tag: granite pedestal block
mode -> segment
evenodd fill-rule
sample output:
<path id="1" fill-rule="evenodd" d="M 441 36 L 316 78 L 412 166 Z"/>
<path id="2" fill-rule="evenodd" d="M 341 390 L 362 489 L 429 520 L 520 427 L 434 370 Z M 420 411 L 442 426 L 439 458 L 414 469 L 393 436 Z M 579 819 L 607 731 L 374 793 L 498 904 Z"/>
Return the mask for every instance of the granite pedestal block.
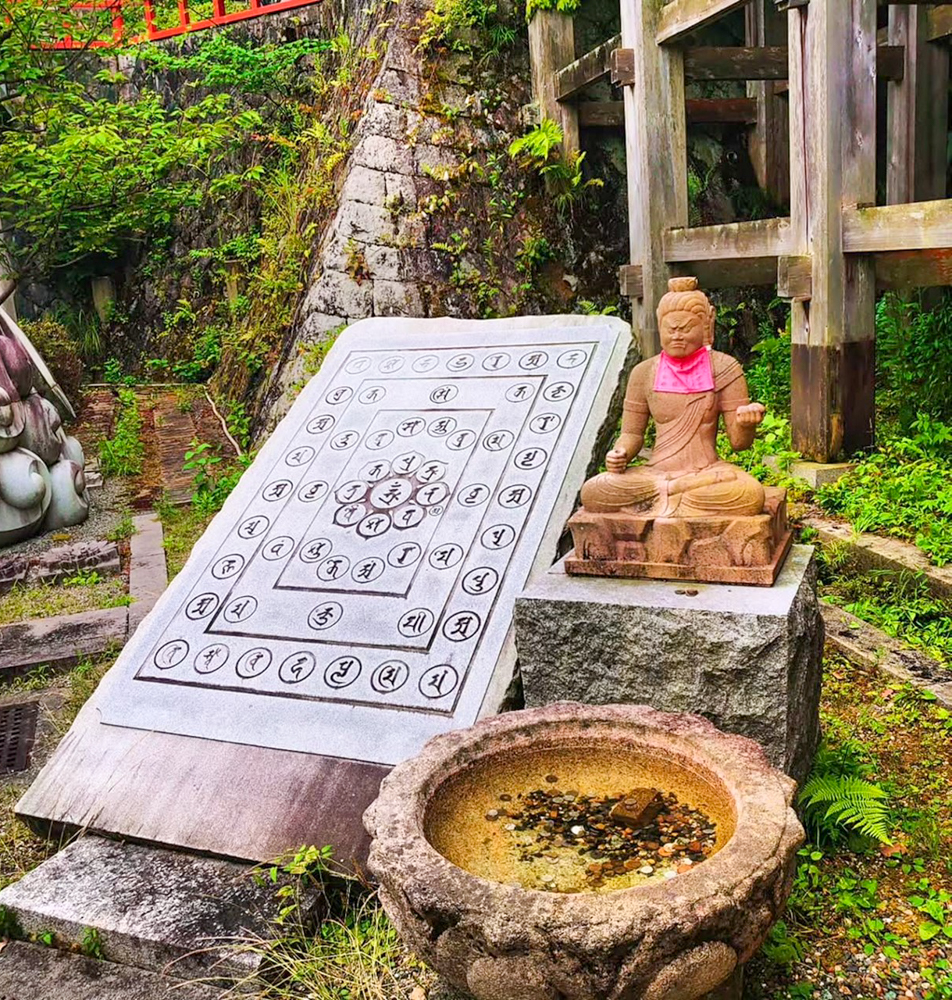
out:
<path id="1" fill-rule="evenodd" d="M 771 762 L 801 783 L 807 777 L 819 737 L 819 702 L 824 632 L 816 595 L 816 569 L 812 546 L 793 546 L 775 585 L 771 588 L 569 576 L 562 561 L 524 590 L 515 606 L 516 639 L 527 708 L 565 700 L 592 704 L 644 703 L 661 710 L 702 713 L 720 729 L 752 738 L 763 746 Z"/>

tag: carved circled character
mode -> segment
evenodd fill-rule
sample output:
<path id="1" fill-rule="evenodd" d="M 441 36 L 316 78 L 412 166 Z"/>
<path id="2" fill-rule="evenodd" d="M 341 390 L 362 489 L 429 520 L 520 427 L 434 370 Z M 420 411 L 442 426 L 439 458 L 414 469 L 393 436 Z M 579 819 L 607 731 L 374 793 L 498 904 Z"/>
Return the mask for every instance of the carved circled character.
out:
<path id="1" fill-rule="evenodd" d="M 582 506 L 591 513 L 629 512 L 648 517 L 746 516 L 759 514 L 764 510 L 765 494 L 761 484 L 745 471 L 719 458 L 716 449 L 717 426 L 723 414 L 726 431 L 735 452 L 749 449 L 766 411 L 760 403 L 751 403 L 743 372 L 736 359 L 708 347 L 713 342 L 715 311 L 694 278 L 674 278 L 658 306 L 662 353 L 637 365 L 629 378 L 620 437 L 606 457 L 606 472 L 589 480 L 582 489 Z M 643 446 L 649 418 L 656 420 L 656 440 L 647 464 L 627 467 Z"/>

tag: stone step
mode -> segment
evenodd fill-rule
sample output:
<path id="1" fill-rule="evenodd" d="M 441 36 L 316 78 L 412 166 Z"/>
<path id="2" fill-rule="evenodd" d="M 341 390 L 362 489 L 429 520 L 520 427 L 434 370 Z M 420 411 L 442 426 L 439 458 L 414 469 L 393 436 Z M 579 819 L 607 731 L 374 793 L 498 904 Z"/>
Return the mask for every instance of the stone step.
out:
<path id="1" fill-rule="evenodd" d="M 155 973 L 102 961 L 48 947 L 11 940 L 0 949 L 0 999 L 5 1000 L 219 1000 L 223 995 L 221 989 L 199 984 L 187 984 Z"/>
<path id="2" fill-rule="evenodd" d="M 0 893 L 0 906 L 19 937 L 52 934 L 55 945 L 87 951 L 91 929 L 103 959 L 187 980 L 206 978 L 225 983 L 244 980 L 257 970 L 263 953 L 248 947 L 250 942 L 269 938 L 279 907 L 275 885 L 254 880 L 247 865 L 89 836 L 77 840 Z"/>

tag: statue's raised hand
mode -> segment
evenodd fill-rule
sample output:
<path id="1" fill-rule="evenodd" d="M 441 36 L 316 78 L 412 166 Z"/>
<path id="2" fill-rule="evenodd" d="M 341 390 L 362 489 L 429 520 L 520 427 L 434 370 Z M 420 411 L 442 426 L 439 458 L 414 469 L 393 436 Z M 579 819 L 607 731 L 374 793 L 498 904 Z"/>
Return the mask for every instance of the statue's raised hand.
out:
<path id="1" fill-rule="evenodd" d="M 606 470 L 610 473 L 620 474 L 624 473 L 629 463 L 630 459 L 624 449 L 619 448 L 615 448 L 607 453 L 605 462 Z"/>
<path id="2" fill-rule="evenodd" d="M 767 411 L 763 404 L 755 402 L 738 407 L 736 411 L 736 416 L 738 424 L 745 426 L 758 426 L 763 420 Z"/>

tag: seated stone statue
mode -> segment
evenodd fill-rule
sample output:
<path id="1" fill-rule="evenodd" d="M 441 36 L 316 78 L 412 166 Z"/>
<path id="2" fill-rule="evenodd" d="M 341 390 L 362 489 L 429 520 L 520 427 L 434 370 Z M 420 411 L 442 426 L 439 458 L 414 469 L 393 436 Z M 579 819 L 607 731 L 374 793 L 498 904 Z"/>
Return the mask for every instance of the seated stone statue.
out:
<path id="1" fill-rule="evenodd" d="M 771 584 L 791 539 L 786 526 L 784 490 L 767 490 L 750 474 L 717 456 L 716 439 L 721 416 L 734 451 L 749 449 L 766 412 L 762 404 L 750 402 L 744 373 L 736 360 L 712 349 L 716 312 L 694 278 L 674 278 L 657 307 L 662 353 L 639 364 L 631 373 L 626 393 L 620 437 L 606 457 L 606 471 L 586 482 L 581 492 L 583 508 L 570 522 L 577 549 L 566 565 L 570 572 L 596 574 Z M 650 417 L 655 421 L 656 439 L 646 464 L 628 467 L 642 448 Z"/>

